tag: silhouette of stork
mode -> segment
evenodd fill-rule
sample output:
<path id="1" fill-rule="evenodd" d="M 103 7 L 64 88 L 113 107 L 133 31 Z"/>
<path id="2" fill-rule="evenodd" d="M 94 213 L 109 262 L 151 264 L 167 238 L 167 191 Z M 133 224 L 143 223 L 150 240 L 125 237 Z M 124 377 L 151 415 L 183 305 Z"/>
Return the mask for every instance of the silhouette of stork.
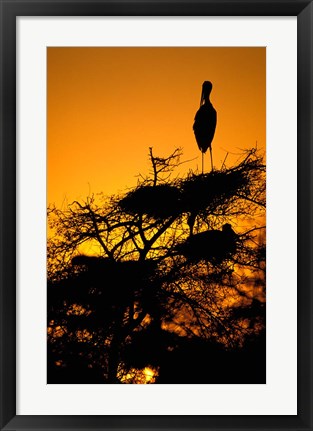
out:
<path id="1" fill-rule="evenodd" d="M 209 81 L 204 81 L 202 87 L 200 102 L 200 107 L 195 116 L 193 128 L 196 140 L 199 148 L 202 153 L 202 172 L 203 174 L 204 155 L 209 147 L 210 151 L 211 161 L 211 168 L 213 171 L 213 166 L 212 149 L 211 145 L 215 132 L 217 120 L 217 115 L 216 111 L 211 103 L 210 98 L 210 94 L 212 90 L 212 83 Z"/>
<path id="2" fill-rule="evenodd" d="M 238 235 L 233 230 L 230 224 L 227 223 L 223 225 L 222 230 L 208 230 L 191 236 L 183 243 L 178 245 L 177 248 L 178 253 L 183 255 L 191 261 L 198 261 L 203 259 L 215 263 L 219 263 L 231 256 L 236 250 Z"/>

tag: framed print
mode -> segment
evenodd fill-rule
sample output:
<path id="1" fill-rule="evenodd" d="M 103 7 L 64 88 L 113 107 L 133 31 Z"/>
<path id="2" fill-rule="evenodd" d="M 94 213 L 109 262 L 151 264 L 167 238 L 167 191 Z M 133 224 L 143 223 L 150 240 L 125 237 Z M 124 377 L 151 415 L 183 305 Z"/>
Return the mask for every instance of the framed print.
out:
<path id="1" fill-rule="evenodd" d="M 1 1 L 1 121 L 1 219 L 1 429 L 157 429 L 185 428 L 225 429 L 312 429 L 312 306 L 311 253 L 312 37 L 312 2 L 168 2 L 57 2 Z"/>

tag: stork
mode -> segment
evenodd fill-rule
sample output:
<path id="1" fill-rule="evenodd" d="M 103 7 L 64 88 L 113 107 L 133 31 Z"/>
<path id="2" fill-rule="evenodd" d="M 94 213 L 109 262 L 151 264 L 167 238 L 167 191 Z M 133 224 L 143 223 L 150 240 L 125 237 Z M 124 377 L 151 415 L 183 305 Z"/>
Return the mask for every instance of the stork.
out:
<path id="1" fill-rule="evenodd" d="M 217 119 L 217 114 L 210 100 L 210 95 L 213 87 L 211 81 L 204 81 L 202 87 L 200 102 L 200 107 L 195 116 L 193 128 L 197 144 L 199 148 L 202 153 L 202 172 L 203 174 L 204 155 L 209 147 L 210 150 L 211 162 L 211 170 L 213 170 L 213 166 L 212 149 L 211 144 L 214 137 L 216 127 Z"/>
<path id="2" fill-rule="evenodd" d="M 177 254 L 182 254 L 191 261 L 207 260 L 216 263 L 220 263 L 231 256 L 236 250 L 238 236 L 234 231 L 229 223 L 223 224 L 222 230 L 208 230 L 189 237 L 184 243 L 179 244 L 176 248 Z"/>

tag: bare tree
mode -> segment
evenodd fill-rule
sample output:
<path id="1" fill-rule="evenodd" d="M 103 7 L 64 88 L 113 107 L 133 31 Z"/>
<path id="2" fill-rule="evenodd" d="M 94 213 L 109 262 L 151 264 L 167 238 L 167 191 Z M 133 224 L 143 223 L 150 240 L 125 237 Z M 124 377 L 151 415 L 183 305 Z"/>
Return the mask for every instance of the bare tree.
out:
<path id="1" fill-rule="evenodd" d="M 265 169 L 262 156 L 254 149 L 246 152 L 235 166 L 202 174 L 190 172 L 184 177 L 174 176 L 182 154 L 179 148 L 167 158 L 155 157 L 150 147 L 149 156 L 152 171 L 145 177 L 140 175 L 137 186 L 121 196 L 91 196 L 84 202 L 72 202 L 65 211 L 49 206 L 48 217 L 51 233 L 48 243 L 48 340 L 49 382 L 137 383 L 144 381 L 165 383 L 171 380 L 171 370 L 179 368 L 178 363 L 184 364 L 180 383 L 197 380 L 195 364 L 189 366 L 182 360 L 188 347 L 197 348 L 203 357 L 213 350 L 216 359 L 228 354 L 236 355 L 237 362 L 243 363 L 242 358 L 250 342 L 263 338 L 265 323 Z M 87 245 L 94 252 L 89 255 L 84 254 Z M 226 374 L 219 371 L 220 380 L 224 382 Z"/>

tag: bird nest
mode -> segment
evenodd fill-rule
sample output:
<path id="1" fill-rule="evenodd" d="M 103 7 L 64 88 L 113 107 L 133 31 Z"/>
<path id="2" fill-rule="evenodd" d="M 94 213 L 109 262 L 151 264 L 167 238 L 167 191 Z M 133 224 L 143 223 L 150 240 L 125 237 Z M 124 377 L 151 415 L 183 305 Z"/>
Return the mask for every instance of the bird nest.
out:
<path id="1" fill-rule="evenodd" d="M 149 186 L 141 186 L 127 194 L 119 203 L 119 205 L 123 211 L 132 214 L 147 215 L 158 219 L 159 218 L 163 219 L 175 215 L 179 213 L 180 192 L 177 187 L 167 184 L 160 184 L 162 185 Z"/>
<path id="2" fill-rule="evenodd" d="M 155 185 L 141 185 L 134 190 L 128 193 L 124 198 L 119 201 L 120 208 L 127 213 L 132 214 L 146 215 L 158 219 L 164 219 L 188 212 L 203 211 L 201 210 L 213 211 L 218 207 L 226 203 L 237 194 L 245 195 L 250 193 L 251 186 L 259 180 L 259 174 L 264 169 L 259 158 L 254 158 L 249 156 L 234 168 L 222 170 L 215 170 L 206 174 L 191 174 L 185 179 L 177 180 L 171 183 Z"/>
<path id="3" fill-rule="evenodd" d="M 187 179 L 182 182 L 182 205 L 185 211 L 192 211 L 205 209 L 213 205 L 215 207 L 221 203 L 223 203 L 232 196 L 239 190 L 247 186 L 247 178 L 246 173 L 240 170 L 238 171 L 214 171 L 208 174 L 196 175 L 192 175 Z"/>

